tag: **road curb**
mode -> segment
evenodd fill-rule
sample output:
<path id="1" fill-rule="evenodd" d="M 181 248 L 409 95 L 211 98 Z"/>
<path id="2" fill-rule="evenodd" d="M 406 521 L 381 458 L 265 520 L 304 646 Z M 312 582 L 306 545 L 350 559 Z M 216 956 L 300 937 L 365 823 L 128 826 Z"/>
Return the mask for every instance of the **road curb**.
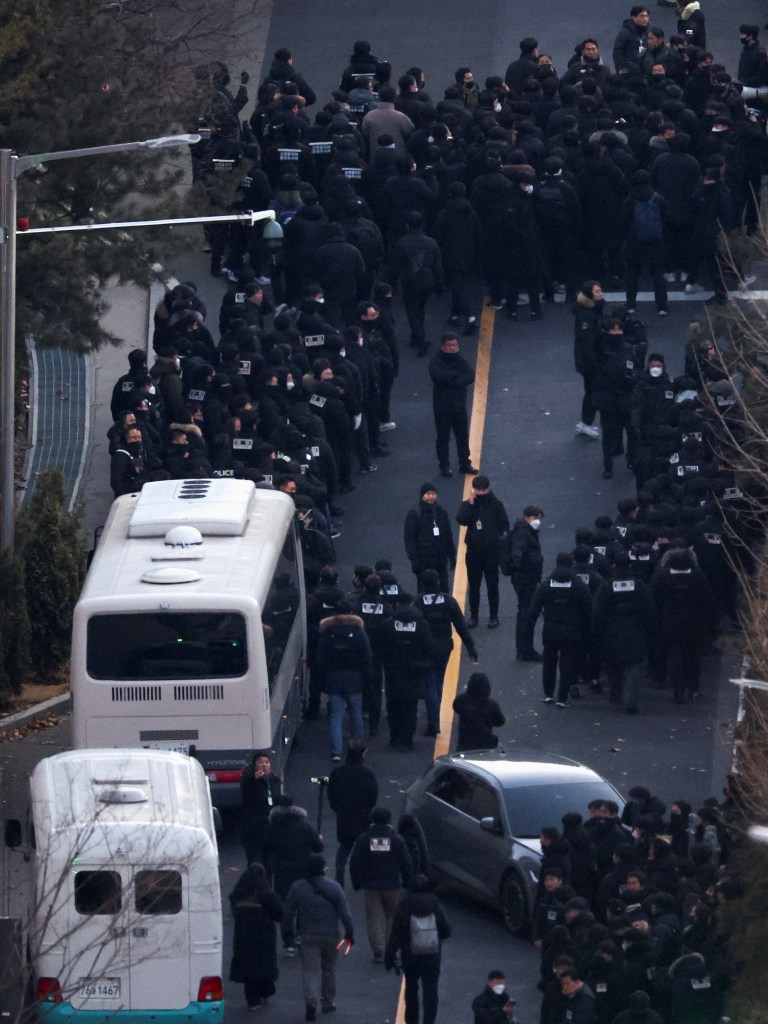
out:
<path id="1" fill-rule="evenodd" d="M 6 718 L 0 719 L 0 734 L 31 723 L 44 718 L 53 712 L 59 712 L 63 714 L 69 713 L 71 706 L 71 694 L 67 692 L 58 696 L 49 699 Z"/>

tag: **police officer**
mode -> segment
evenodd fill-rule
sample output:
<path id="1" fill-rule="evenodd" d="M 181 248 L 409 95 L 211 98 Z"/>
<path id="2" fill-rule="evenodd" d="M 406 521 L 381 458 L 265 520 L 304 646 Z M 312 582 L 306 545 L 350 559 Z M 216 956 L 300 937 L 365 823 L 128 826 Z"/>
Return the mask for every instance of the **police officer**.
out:
<path id="1" fill-rule="evenodd" d="M 390 736 L 390 746 L 399 751 L 413 750 L 413 738 L 416 727 L 418 699 L 424 696 L 425 680 L 433 655 L 433 647 L 429 629 L 420 613 L 414 607 L 411 595 L 401 592 L 392 617 L 383 628 L 385 685 Z"/>
<path id="2" fill-rule="evenodd" d="M 476 662 L 478 658 L 476 647 L 467 626 L 459 604 L 453 596 L 443 591 L 438 574 L 434 569 L 427 569 L 420 575 L 421 592 L 416 598 L 415 607 L 421 611 L 431 634 L 433 645 L 433 653 L 425 684 L 425 701 L 427 717 L 426 736 L 437 736 L 440 732 L 440 710 L 444 675 L 453 646 L 452 629 L 456 630 L 472 661 Z"/>
<path id="3" fill-rule="evenodd" d="M 440 590 L 445 592 L 449 590 L 448 566 L 454 570 L 456 562 L 456 548 L 450 521 L 447 514 L 437 500 L 437 490 L 432 483 L 427 482 L 421 485 L 419 505 L 407 513 L 404 526 L 404 543 L 413 571 L 417 578 L 417 586 L 421 591 L 421 574 L 428 569 L 436 570 L 439 577 Z"/>
<path id="4" fill-rule="evenodd" d="M 368 714 L 368 731 L 370 736 L 377 736 L 381 714 L 383 678 L 383 661 L 385 642 L 385 634 L 384 627 L 392 615 L 392 607 L 381 594 L 382 582 L 379 575 L 371 572 L 363 579 L 361 591 L 356 595 L 350 595 L 350 604 L 353 612 L 362 618 L 372 651 L 372 663 L 364 695 L 364 709 Z"/>
<path id="5" fill-rule="evenodd" d="M 509 531 L 509 518 L 502 502 L 492 493 L 489 478 L 478 474 L 473 481 L 469 499 L 462 502 L 456 517 L 457 522 L 467 528 L 465 536 L 466 552 L 465 556 L 468 579 L 470 618 L 468 624 L 471 629 L 478 626 L 481 581 L 485 575 L 489 607 L 488 629 L 498 628 L 499 588 L 499 547 L 501 540 Z"/>
<path id="6" fill-rule="evenodd" d="M 576 682 L 578 668 L 583 659 L 583 649 L 588 643 L 590 626 L 591 598 L 588 588 L 573 570 L 573 556 L 564 552 L 557 556 L 556 567 L 552 574 L 537 587 L 529 608 L 529 626 L 531 633 L 540 613 L 544 615 L 542 680 L 544 695 L 541 701 L 552 704 L 555 698 L 555 688 L 559 663 L 560 675 L 556 704 L 560 709 L 571 706 L 568 698 L 572 687 Z"/>
<path id="7" fill-rule="evenodd" d="M 409 884 L 412 871 L 411 858 L 405 841 L 391 825 L 391 810 L 385 807 L 378 807 L 373 809 L 371 825 L 359 835 L 354 845 L 350 860 L 350 876 L 354 890 L 363 889 L 367 932 L 374 963 L 383 963 L 385 946 L 388 941 L 395 912 L 402 894 L 402 888 Z"/>
<path id="8" fill-rule="evenodd" d="M 605 664 L 609 681 L 611 702 L 618 704 L 623 699 L 627 714 L 637 714 L 639 682 L 654 624 L 654 609 L 650 594 L 645 584 L 632 573 L 629 553 L 621 551 L 615 557 L 612 578 L 603 583 L 595 598 L 593 614 L 593 630 L 600 660 Z"/>
<path id="9" fill-rule="evenodd" d="M 516 655 L 518 660 L 537 662 L 542 661 L 542 655 L 533 648 L 533 627 L 528 615 L 530 603 L 542 576 L 543 560 L 538 533 L 543 515 L 542 509 L 535 505 L 529 505 L 524 508 L 522 518 L 514 523 L 509 539 L 509 571 L 518 602 L 516 624 Z"/>

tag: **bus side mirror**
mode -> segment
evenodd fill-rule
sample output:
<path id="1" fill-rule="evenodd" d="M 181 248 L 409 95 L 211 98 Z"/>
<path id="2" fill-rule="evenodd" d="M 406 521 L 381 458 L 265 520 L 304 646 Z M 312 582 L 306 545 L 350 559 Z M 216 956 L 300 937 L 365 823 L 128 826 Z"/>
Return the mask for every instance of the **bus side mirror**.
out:
<path id="1" fill-rule="evenodd" d="M 22 829 L 20 820 L 16 819 L 6 819 L 4 828 L 5 844 L 9 849 L 16 849 L 22 845 Z"/>

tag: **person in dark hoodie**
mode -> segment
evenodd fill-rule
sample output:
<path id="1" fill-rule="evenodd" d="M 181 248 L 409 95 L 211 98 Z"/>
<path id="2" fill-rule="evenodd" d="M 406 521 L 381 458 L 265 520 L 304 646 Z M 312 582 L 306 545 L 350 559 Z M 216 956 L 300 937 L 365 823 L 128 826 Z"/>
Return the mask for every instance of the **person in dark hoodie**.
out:
<path id="1" fill-rule="evenodd" d="M 255 1009 L 266 1004 L 268 998 L 275 993 L 275 982 L 279 974 L 277 964 L 275 923 L 282 919 L 282 902 L 277 894 L 270 888 L 263 865 L 259 863 L 251 863 L 236 884 L 229 898 L 234 924 L 233 949 L 229 980 L 243 984 L 245 997 L 249 1009 Z"/>
<path id="2" fill-rule="evenodd" d="M 664 272 L 664 227 L 671 219 L 669 207 L 665 199 L 652 189 L 650 176 L 647 171 L 639 170 L 632 175 L 631 194 L 625 199 L 620 211 L 618 229 L 621 236 L 625 238 L 624 256 L 626 269 L 626 303 L 630 314 L 635 311 L 640 274 L 644 266 L 652 278 L 656 308 L 659 316 L 666 316 L 668 296 Z"/>
<path id="3" fill-rule="evenodd" d="M 573 557 L 565 552 L 557 555 L 555 571 L 537 587 L 528 610 L 529 621 L 528 627 L 532 636 L 538 616 L 543 612 L 543 660 L 542 667 L 543 703 L 554 703 L 559 665 L 560 675 L 556 698 L 557 708 L 570 707 L 569 698 L 571 689 L 576 683 L 578 667 L 583 661 L 585 649 L 589 644 L 591 604 L 591 596 L 588 588 L 573 570 Z"/>
<path id="4" fill-rule="evenodd" d="M 466 187 L 463 182 L 455 181 L 448 186 L 448 200 L 438 214 L 432 230 L 433 237 L 440 247 L 446 283 L 451 290 L 451 309 L 449 323 L 457 325 L 464 319 L 464 335 L 471 335 L 477 328 L 476 303 L 476 276 L 481 266 L 482 248 L 482 227 L 479 219 L 466 196 Z"/>
<path id="5" fill-rule="evenodd" d="M 668 973 L 671 1004 L 671 1019 L 677 1024 L 717 1024 L 722 1013 L 724 996 L 722 988 L 713 972 L 710 971 L 703 956 L 699 953 L 693 952 L 683 956 L 670 965 Z"/>
<path id="6" fill-rule="evenodd" d="M 429 891 L 429 882 L 425 875 L 417 874 L 411 880 L 410 891 L 398 905 L 385 951 L 384 964 L 387 971 L 394 969 L 398 952 L 401 956 L 405 985 L 405 1018 L 413 1024 L 419 1021 L 419 982 L 421 982 L 423 1024 L 435 1024 L 438 1006 L 438 984 L 440 971 L 442 942 L 451 936 L 451 926 L 437 897 Z M 424 950 L 415 947 L 418 943 Z M 418 927 L 423 922 L 425 927 Z"/>
<path id="7" fill-rule="evenodd" d="M 497 702 L 490 697 L 491 690 L 490 681 L 485 673 L 475 672 L 470 676 L 464 693 L 454 698 L 453 709 L 458 717 L 458 726 L 457 751 L 494 749 L 498 744 L 498 738 L 493 732 L 493 728 L 503 726 L 506 720 Z"/>
<path id="8" fill-rule="evenodd" d="M 650 996 L 644 990 L 637 990 L 630 995 L 628 1007 L 620 1012 L 611 1020 L 611 1024 L 664 1024 L 664 1020 L 651 1006 Z"/>

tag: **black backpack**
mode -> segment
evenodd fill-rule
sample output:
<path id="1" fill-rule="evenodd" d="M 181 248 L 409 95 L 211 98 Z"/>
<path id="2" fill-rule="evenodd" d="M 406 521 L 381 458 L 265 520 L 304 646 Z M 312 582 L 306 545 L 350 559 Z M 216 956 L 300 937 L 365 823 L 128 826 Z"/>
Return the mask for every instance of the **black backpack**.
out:
<path id="1" fill-rule="evenodd" d="M 537 208 L 541 224 L 546 227 L 562 227 L 568 222 L 568 210 L 564 194 L 559 182 L 546 180 L 539 186 Z"/>

